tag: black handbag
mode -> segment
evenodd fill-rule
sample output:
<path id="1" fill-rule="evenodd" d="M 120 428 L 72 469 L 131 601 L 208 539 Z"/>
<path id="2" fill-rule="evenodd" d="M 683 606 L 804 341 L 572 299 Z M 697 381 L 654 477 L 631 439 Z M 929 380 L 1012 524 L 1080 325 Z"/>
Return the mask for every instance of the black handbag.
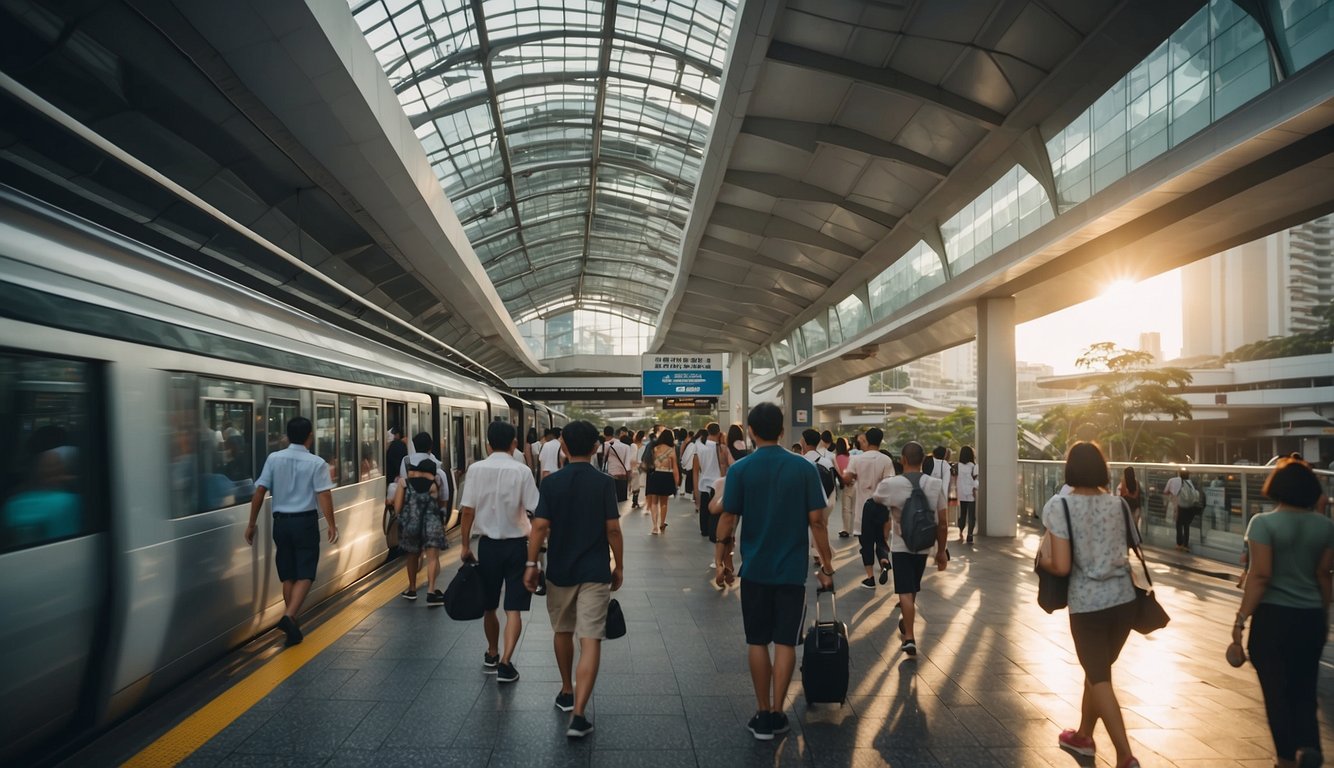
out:
<path id="1" fill-rule="evenodd" d="M 613 598 L 608 604 L 606 625 L 605 632 L 605 639 L 618 639 L 625 636 L 627 632 L 627 628 L 625 618 L 619 602 Z"/>
<path id="2" fill-rule="evenodd" d="M 1146 584 L 1143 588 L 1134 582 L 1132 567 L 1132 584 L 1135 592 L 1132 630 L 1147 635 L 1167 625 L 1171 618 L 1158 602 L 1155 595 L 1151 577 L 1140 546 L 1139 538 L 1132 522 L 1129 507 L 1123 500 L 1123 506 L 1126 517 L 1127 543 L 1140 561 Z"/>
<path id="3" fill-rule="evenodd" d="M 464 562 L 447 588 L 444 597 L 445 609 L 450 618 L 459 621 L 469 621 L 482 618 L 485 612 L 485 592 L 478 566 L 475 562 Z"/>
<path id="4" fill-rule="evenodd" d="M 1059 576 L 1046 571 L 1040 565 L 1041 552 L 1039 547 L 1039 553 L 1035 555 L 1034 570 L 1038 577 L 1038 604 L 1048 614 L 1068 606 L 1069 575 Z M 1060 498 L 1067 523 L 1067 531 L 1070 536 L 1071 558 L 1073 563 L 1073 531 L 1066 499 Z"/>

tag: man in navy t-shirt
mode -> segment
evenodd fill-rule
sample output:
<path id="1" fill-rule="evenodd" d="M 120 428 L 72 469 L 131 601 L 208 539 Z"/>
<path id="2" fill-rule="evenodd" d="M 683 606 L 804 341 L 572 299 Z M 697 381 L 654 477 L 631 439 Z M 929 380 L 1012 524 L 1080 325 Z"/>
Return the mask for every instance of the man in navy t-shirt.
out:
<path id="1" fill-rule="evenodd" d="M 531 591 L 538 589 L 538 556 L 544 543 L 548 545 L 547 562 L 547 606 L 554 634 L 554 648 L 562 683 L 555 705 L 564 712 L 574 711 L 565 735 L 578 739 L 592 732 L 593 726 L 584 715 L 599 668 L 601 643 L 605 636 L 610 594 L 621 586 L 624 572 L 623 540 L 620 527 L 616 485 L 611 477 L 598 470 L 590 461 L 597 448 L 597 429 L 587 421 L 575 421 L 565 427 L 560 440 L 570 462 L 543 482 L 529 540 L 524 585 Z M 575 635 L 579 639 L 580 654 L 576 685 L 572 674 Z"/>
<path id="2" fill-rule="evenodd" d="M 783 430 L 783 412 L 773 403 L 761 403 L 750 411 L 747 422 L 756 450 L 730 467 L 724 489 L 723 508 L 717 535 L 719 541 L 731 535 L 739 519 L 745 521 L 740 530 L 742 611 L 751 671 L 757 695 L 757 712 L 747 725 L 755 739 L 772 740 L 775 733 L 786 733 L 790 726 L 782 709 L 795 667 L 795 650 L 804 609 L 808 535 L 813 538 L 822 565 L 816 577 L 822 589 L 832 588 L 832 557 L 824 515 L 827 500 L 813 464 L 780 446 Z M 774 645 L 772 662 L 767 646 Z"/>

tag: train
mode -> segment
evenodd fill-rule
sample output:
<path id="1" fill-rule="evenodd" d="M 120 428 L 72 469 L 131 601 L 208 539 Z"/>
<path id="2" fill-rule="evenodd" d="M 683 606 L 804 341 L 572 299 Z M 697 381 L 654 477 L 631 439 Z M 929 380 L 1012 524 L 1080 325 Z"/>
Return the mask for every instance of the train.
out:
<path id="1" fill-rule="evenodd" d="M 521 434 L 564 423 L 564 415 L 407 350 L 366 339 L 18 192 L 0 186 L 0 522 L 0 741 L 0 763 L 20 762 L 99 732 L 274 625 L 283 611 L 267 514 L 262 514 L 255 547 L 243 540 L 254 483 L 268 453 L 286 446 L 285 424 L 298 414 L 315 422 L 315 452 L 330 463 L 339 540 L 323 546 L 309 605 L 314 606 L 387 563 L 388 547 L 382 524 L 386 486 L 383 464 L 389 427 L 432 434 L 456 494 L 470 464 L 485 457 L 485 427 L 493 420 L 511 422 Z"/>

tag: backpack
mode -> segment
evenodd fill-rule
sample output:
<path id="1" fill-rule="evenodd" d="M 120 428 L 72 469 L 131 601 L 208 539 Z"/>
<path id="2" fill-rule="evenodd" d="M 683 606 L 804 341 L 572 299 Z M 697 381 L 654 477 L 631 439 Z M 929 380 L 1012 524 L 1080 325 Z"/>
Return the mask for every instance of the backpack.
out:
<path id="1" fill-rule="evenodd" d="M 922 473 L 907 473 L 903 476 L 908 479 L 912 488 L 911 493 L 901 509 L 900 525 L 903 539 L 909 551 L 916 552 L 929 548 L 937 542 L 938 522 L 936 510 L 930 505 L 920 483 Z"/>
<path id="2" fill-rule="evenodd" d="M 826 497 L 833 493 L 836 481 L 835 476 L 832 469 L 820 463 L 819 459 L 825 456 L 817 452 L 818 458 L 814 464 Z"/>
<path id="3" fill-rule="evenodd" d="M 1192 509 L 1202 506 L 1200 494 L 1191 481 L 1187 479 L 1183 479 L 1179 490 L 1177 494 L 1177 503 L 1179 508 Z"/>

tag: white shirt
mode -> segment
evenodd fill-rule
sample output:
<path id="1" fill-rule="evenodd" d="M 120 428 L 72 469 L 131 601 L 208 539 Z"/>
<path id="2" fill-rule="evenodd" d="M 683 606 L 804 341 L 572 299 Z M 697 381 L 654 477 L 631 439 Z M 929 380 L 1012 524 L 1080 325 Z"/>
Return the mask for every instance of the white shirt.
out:
<path id="1" fill-rule="evenodd" d="M 957 490 L 958 501 L 976 501 L 975 491 L 978 485 L 976 464 L 960 462 L 957 466 L 958 475 Z"/>
<path id="2" fill-rule="evenodd" d="M 894 552 L 910 552 L 902 537 L 901 520 L 902 507 L 911 493 L 911 481 L 904 475 L 897 475 L 881 482 L 874 493 L 875 500 L 885 506 L 890 508 L 892 521 L 890 549 Z M 924 474 L 919 477 L 918 483 L 926 497 L 928 503 L 936 509 L 939 520 L 944 515 L 948 501 L 944 485 L 939 479 Z M 918 554 L 928 553 L 936 547 L 932 546 L 919 551 Z"/>
<path id="3" fill-rule="evenodd" d="M 693 467 L 693 459 L 699 447 L 697 442 L 692 439 L 688 443 L 683 450 L 680 459 L 680 465 L 685 472 Z"/>
<path id="4" fill-rule="evenodd" d="M 269 454 L 256 485 L 269 490 L 272 497 L 272 511 L 276 514 L 303 512 L 317 510 L 317 494 L 334 488 L 328 464 L 322 459 L 312 454 L 302 445 L 293 444 L 282 450 Z"/>
<path id="5" fill-rule="evenodd" d="M 630 446 L 616 439 L 611 439 L 604 446 L 606 472 L 610 475 L 617 477 L 626 476 L 632 467 L 631 452 Z"/>
<path id="6" fill-rule="evenodd" d="M 540 471 L 544 473 L 553 473 L 559 470 L 560 442 L 558 439 L 551 439 L 547 443 L 543 444 L 539 456 L 539 461 Z"/>
<path id="7" fill-rule="evenodd" d="M 509 455 L 517 462 L 522 465 L 527 466 L 525 462 L 524 456 L 522 451 L 516 447 Z"/>
<path id="8" fill-rule="evenodd" d="M 437 501 L 444 502 L 449 500 L 449 487 L 448 478 L 441 461 L 432 453 L 419 453 L 415 451 L 410 451 L 400 463 L 399 478 L 405 478 L 410 468 L 422 461 L 428 459 L 434 462 L 437 467 L 436 475 Z"/>
<path id="9" fill-rule="evenodd" d="M 507 453 L 493 452 L 486 459 L 471 466 L 459 500 L 459 506 L 473 508 L 474 514 L 473 533 L 492 539 L 510 539 L 526 537 L 531 529 L 528 512 L 536 509 L 539 498 L 538 490 L 531 473 L 525 466 L 517 462 Z"/>
<path id="10" fill-rule="evenodd" d="M 715 483 L 722 475 L 719 459 L 719 450 L 726 450 L 719 442 L 707 441 L 704 445 L 697 448 L 695 456 L 699 464 L 699 472 L 698 485 L 700 490 L 712 490 Z"/>
<path id="11" fill-rule="evenodd" d="M 849 462 L 849 469 L 856 473 L 854 484 L 856 499 L 856 511 L 859 515 L 867 500 L 871 499 L 882 480 L 896 476 L 892 459 L 878 450 L 870 450 L 852 457 Z"/>
<path id="12" fill-rule="evenodd" d="M 1182 485 L 1182 478 L 1178 475 L 1169 479 L 1164 486 L 1163 493 L 1175 497 L 1179 493 Z"/>

